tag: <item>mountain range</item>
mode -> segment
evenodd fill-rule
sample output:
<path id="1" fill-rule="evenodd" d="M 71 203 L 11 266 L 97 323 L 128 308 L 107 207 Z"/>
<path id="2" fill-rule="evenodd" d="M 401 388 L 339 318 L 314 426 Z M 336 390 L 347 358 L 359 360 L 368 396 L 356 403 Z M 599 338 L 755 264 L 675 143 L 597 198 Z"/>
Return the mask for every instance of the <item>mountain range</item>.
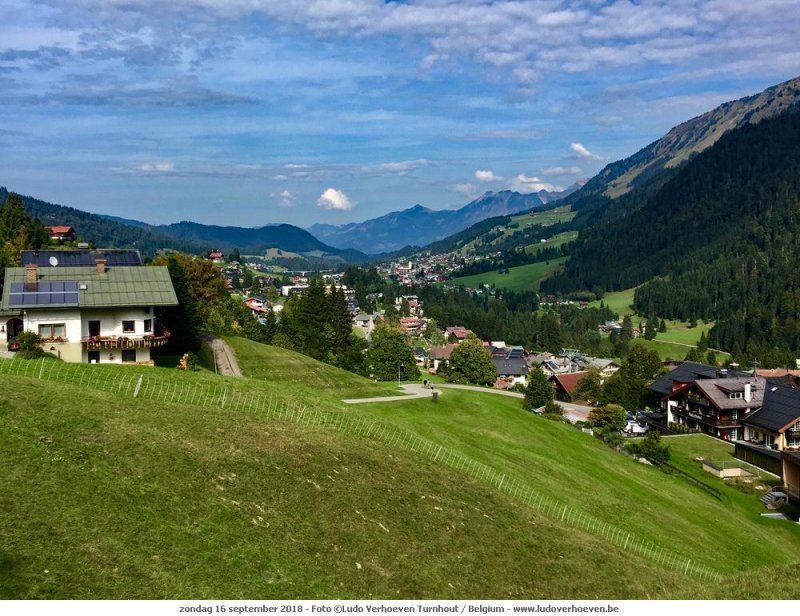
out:
<path id="1" fill-rule="evenodd" d="M 491 217 L 510 215 L 533 209 L 564 198 L 580 187 L 577 183 L 562 192 L 541 191 L 537 193 L 523 194 L 511 191 L 488 192 L 457 210 L 433 210 L 418 204 L 412 207 L 361 222 L 340 225 L 315 224 L 307 229 L 316 237 L 330 245 L 340 248 L 367 247 L 374 253 L 396 251 L 407 246 L 424 246 L 447 237 Z"/>
<path id="2" fill-rule="evenodd" d="M 301 228 L 287 224 L 266 226 L 257 228 L 227 227 L 208 225 L 185 221 L 168 225 L 153 225 L 136 220 L 90 213 L 70 207 L 50 203 L 28 196 L 21 196 L 28 216 L 38 218 L 45 226 L 62 225 L 74 226 L 81 240 L 100 246 L 137 249 L 145 256 L 150 256 L 160 249 L 168 248 L 194 254 L 199 254 L 215 248 L 227 251 L 237 247 L 243 254 L 263 254 L 265 249 L 273 247 L 319 260 L 360 263 L 368 259 L 367 255 L 357 250 L 342 250 L 326 245 Z M 0 203 L 5 201 L 9 191 L 4 187 L 0 187 Z"/>
<path id="3" fill-rule="evenodd" d="M 647 183 L 648 179 L 666 169 L 673 169 L 714 144 L 727 132 L 745 125 L 773 117 L 785 111 L 800 100 L 800 76 L 769 88 L 760 93 L 725 103 L 712 110 L 672 128 L 666 135 L 643 148 L 631 156 L 608 165 L 582 187 L 573 197 L 578 198 L 592 194 L 601 194 L 613 198 L 621 196 L 636 187 Z"/>

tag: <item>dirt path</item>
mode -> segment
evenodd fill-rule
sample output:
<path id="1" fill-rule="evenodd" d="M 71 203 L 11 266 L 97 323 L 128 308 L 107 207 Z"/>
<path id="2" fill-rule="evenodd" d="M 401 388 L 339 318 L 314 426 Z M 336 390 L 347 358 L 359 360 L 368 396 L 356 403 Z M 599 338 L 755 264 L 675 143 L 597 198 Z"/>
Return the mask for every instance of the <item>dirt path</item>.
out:
<path id="1" fill-rule="evenodd" d="M 226 376 L 243 377 L 242 373 L 238 365 L 235 354 L 228 344 L 222 339 L 216 336 L 209 334 L 204 334 L 203 339 L 211 348 L 213 355 L 217 373 Z"/>

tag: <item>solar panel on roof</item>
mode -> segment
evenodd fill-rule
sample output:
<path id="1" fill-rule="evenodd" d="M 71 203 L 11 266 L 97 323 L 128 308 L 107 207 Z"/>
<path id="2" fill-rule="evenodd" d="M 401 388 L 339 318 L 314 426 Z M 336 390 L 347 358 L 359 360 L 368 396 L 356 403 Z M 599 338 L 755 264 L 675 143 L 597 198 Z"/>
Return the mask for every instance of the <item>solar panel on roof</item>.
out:
<path id="1" fill-rule="evenodd" d="M 79 304 L 78 281 L 57 281 L 51 282 L 45 281 L 37 284 L 35 290 L 24 283 L 16 282 L 12 283 L 9 296 L 9 303 L 13 306 L 48 305 Z"/>
<path id="2" fill-rule="evenodd" d="M 31 265 L 37 265 L 41 267 L 52 267 L 51 258 L 56 258 L 58 267 L 95 267 L 96 259 L 105 258 L 107 266 L 142 266 L 141 258 L 137 250 L 113 250 L 79 250 L 57 251 L 23 251 L 21 257 L 22 266 Z"/>

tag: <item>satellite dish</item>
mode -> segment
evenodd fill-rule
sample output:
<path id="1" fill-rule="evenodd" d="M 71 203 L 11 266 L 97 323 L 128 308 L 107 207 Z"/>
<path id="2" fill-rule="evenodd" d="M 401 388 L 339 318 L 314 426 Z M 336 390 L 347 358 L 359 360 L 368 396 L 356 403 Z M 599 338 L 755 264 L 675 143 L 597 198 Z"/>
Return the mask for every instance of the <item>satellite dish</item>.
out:
<path id="1" fill-rule="evenodd" d="M 51 256 L 49 259 L 49 263 L 52 267 L 56 267 L 58 264 L 58 260 L 55 256 Z"/>

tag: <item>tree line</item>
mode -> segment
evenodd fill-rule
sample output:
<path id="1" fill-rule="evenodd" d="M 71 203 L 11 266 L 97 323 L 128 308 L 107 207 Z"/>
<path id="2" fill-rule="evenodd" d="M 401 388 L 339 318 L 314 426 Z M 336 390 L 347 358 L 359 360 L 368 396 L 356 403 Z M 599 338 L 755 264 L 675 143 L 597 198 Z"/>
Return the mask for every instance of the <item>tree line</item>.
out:
<path id="1" fill-rule="evenodd" d="M 705 319 L 717 322 L 709 334 L 709 345 L 731 351 L 736 359 L 758 360 L 761 365 L 787 365 L 800 353 L 800 272 L 795 263 L 800 250 L 800 222 L 796 214 L 800 205 L 800 110 L 795 106 L 783 115 L 731 131 L 710 148 L 660 179 L 656 189 L 643 187 L 611 202 L 579 236 L 563 273 L 541 283 L 544 291 L 562 293 L 584 288 L 596 292 L 620 290 L 639 285 L 633 303 L 638 312 L 687 321 Z"/>

